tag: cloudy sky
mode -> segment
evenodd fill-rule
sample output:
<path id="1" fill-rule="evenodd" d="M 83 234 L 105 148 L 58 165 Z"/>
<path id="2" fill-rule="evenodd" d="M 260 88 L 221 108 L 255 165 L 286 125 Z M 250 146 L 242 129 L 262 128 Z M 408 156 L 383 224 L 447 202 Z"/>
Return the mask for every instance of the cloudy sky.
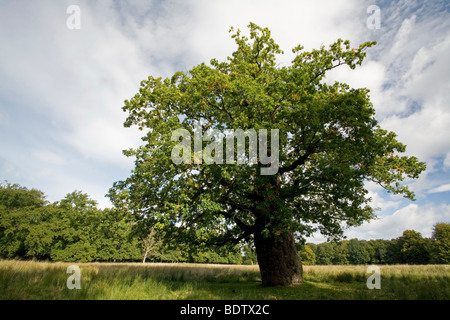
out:
<path id="1" fill-rule="evenodd" d="M 406 229 L 413 229 L 429 237 L 436 222 L 450 222 L 450 3 L 446 0 L 423 1 L 331 0 L 301 1 L 222 0 L 158 1 L 130 0 L 126 1 L 50 0 L 1 0 L 0 8 L 0 180 L 42 190 L 53 203 L 76 189 L 87 193 L 103 207 L 111 206 L 104 196 L 115 181 L 125 179 L 133 166 L 133 161 L 122 155 L 121 150 L 140 145 L 140 131 L 122 128 L 126 115 L 121 109 L 124 100 L 132 97 L 138 90 L 140 81 L 149 75 L 168 77 L 178 70 L 185 71 L 212 58 L 224 59 L 234 51 L 234 43 L 228 32 L 231 26 L 245 30 L 250 21 L 270 29 L 274 38 L 286 53 L 279 62 L 286 65 L 292 60 L 291 49 L 298 44 L 310 49 L 330 44 L 338 38 L 348 39 L 356 46 L 364 41 L 377 40 L 379 44 L 370 50 L 363 66 L 353 71 L 345 68 L 337 69 L 328 75 L 328 81 L 340 80 L 353 86 L 370 88 L 380 126 L 398 133 L 398 139 L 407 145 L 407 153 L 427 162 L 428 170 L 420 178 L 410 184 L 418 200 L 414 202 L 390 195 L 374 185 L 368 185 L 374 208 L 379 208 L 377 220 L 346 232 L 347 237 L 363 239 L 395 239 Z M 372 6 L 379 7 L 379 16 L 372 10 Z M 319 242 L 323 240 L 319 235 L 311 241 Z M 71 5 L 76 5 L 80 11 L 73 11 Z"/>

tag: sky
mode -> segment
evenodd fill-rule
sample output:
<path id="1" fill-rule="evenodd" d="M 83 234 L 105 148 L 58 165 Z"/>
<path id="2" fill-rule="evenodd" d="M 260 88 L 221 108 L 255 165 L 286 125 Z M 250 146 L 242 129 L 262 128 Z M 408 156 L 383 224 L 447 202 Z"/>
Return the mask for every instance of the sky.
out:
<path id="1" fill-rule="evenodd" d="M 400 141 L 407 145 L 406 155 L 413 155 L 427 163 L 427 170 L 419 179 L 407 182 L 418 198 L 414 202 L 388 193 L 374 184 L 367 184 L 372 206 L 377 209 L 377 219 L 346 231 L 347 238 L 370 239 L 391 239 L 399 237 L 406 228 L 416 230 L 426 237 L 431 237 L 434 223 L 450 221 L 450 2 L 446 0 L 423 1 L 329 0 L 302 1 L 272 0 L 187 0 L 160 1 L 68 0 L 1 0 L 0 8 L 0 180 L 42 190 L 50 202 L 61 200 L 68 193 L 78 190 L 88 194 L 103 208 L 111 206 L 106 194 L 115 181 L 127 179 L 133 167 L 133 159 L 124 157 L 122 150 L 139 146 L 141 134 L 135 127 L 123 128 L 126 115 L 120 107 L 138 92 L 140 82 L 150 76 L 169 77 L 177 71 L 187 71 L 196 65 L 214 59 L 223 60 L 235 50 L 234 43 L 228 31 L 233 26 L 245 32 L 250 21 L 268 29 L 285 54 L 278 62 L 288 66 L 293 57 L 291 49 L 300 44 L 307 50 L 329 45 L 339 38 L 350 40 L 355 47 L 364 42 L 376 40 L 379 44 L 369 50 L 364 64 L 355 70 L 338 68 L 327 74 L 327 80 L 344 82 L 355 88 L 368 87 L 380 127 L 396 132 Z M 317 243 L 326 240 L 319 233 L 308 240 Z"/>

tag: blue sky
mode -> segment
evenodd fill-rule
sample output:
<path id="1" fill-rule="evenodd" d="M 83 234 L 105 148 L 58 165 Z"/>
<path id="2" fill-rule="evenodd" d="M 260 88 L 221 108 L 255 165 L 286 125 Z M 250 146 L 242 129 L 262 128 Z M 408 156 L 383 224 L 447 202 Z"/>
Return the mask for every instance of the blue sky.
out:
<path id="1" fill-rule="evenodd" d="M 121 154 L 121 150 L 140 145 L 140 132 L 134 128 L 126 129 L 122 126 L 126 116 L 121 109 L 124 100 L 130 98 L 137 92 L 140 82 L 149 75 L 167 77 L 179 70 L 186 71 L 198 63 L 207 62 L 212 58 L 225 59 L 235 48 L 227 30 L 232 26 L 245 30 L 250 21 L 271 29 L 272 35 L 286 53 L 279 62 L 288 65 L 292 58 L 291 49 L 299 43 L 310 49 L 330 44 L 338 38 L 349 39 L 354 46 L 369 40 L 377 40 L 379 44 L 370 50 L 363 66 L 353 71 L 343 68 L 334 70 L 327 77 L 328 81 L 340 80 L 353 86 L 369 88 L 380 126 L 398 133 L 398 139 L 407 145 L 407 154 L 417 156 L 429 166 L 427 172 L 410 184 L 418 200 L 413 202 L 388 194 L 375 185 L 368 184 L 373 206 L 379 208 L 377 220 L 347 231 L 347 236 L 363 239 L 399 237 L 404 229 L 414 229 L 429 237 L 436 222 L 450 222 L 450 5 L 448 1 L 362 1 L 358 0 L 274 1 L 205 1 L 135 1 L 39 0 L 35 1 L 1 0 L 0 8 L 0 179 L 45 191 L 50 202 L 59 200 L 76 189 L 87 193 L 103 207 L 111 206 L 104 196 L 115 181 L 125 179 L 134 165 L 132 161 Z M 80 29 L 67 29 L 67 9 L 71 4 L 80 7 Z M 380 30 L 367 28 L 367 9 L 371 4 L 380 7 Z M 311 241 L 320 242 L 324 239 L 317 234 Z"/>

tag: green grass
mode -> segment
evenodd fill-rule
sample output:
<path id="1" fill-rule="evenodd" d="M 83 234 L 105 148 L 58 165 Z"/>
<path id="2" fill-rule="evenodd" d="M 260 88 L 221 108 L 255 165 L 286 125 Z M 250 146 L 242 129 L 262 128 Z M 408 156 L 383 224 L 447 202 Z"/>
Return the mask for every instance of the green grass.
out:
<path id="1" fill-rule="evenodd" d="M 0 299 L 38 300 L 42 299 L 87 300 L 126 300 L 130 299 L 165 300 L 175 299 L 206 300 L 220 299 L 259 300 L 268 299 L 279 300 L 328 299 L 399 299 L 404 300 L 429 299 L 448 300 L 450 296 L 450 265 L 404 266 L 381 266 L 381 290 L 369 290 L 365 284 L 369 274 L 366 273 L 367 266 L 304 266 L 304 284 L 288 287 L 277 287 L 273 288 L 261 286 L 258 266 L 237 266 L 190 264 L 147 264 L 77 263 L 81 270 L 81 289 L 69 290 L 66 285 L 67 278 L 71 275 L 66 273 L 67 267 L 75 263 L 59 263 L 20 261 L 0 261 Z"/>

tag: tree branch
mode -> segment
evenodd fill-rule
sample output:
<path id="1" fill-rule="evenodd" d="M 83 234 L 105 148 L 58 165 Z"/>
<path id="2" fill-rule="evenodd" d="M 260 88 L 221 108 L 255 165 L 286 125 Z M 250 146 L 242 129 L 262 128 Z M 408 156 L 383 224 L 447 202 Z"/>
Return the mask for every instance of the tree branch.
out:
<path id="1" fill-rule="evenodd" d="M 329 68 L 327 68 L 321 71 L 316 73 L 313 78 L 313 79 L 317 79 L 318 77 L 323 76 L 326 72 L 338 67 L 342 65 L 347 65 L 347 64 L 344 60 L 344 62 L 339 59 L 337 64 L 335 65 L 333 65 Z"/>
<path id="2" fill-rule="evenodd" d="M 286 172 L 287 172 L 291 171 L 295 169 L 299 166 L 304 164 L 309 157 L 311 155 L 315 152 L 316 146 L 313 144 L 311 144 L 307 149 L 304 155 L 303 155 L 294 161 L 294 162 L 287 166 L 280 168 L 278 172 L 280 175 Z"/>
<path id="3" fill-rule="evenodd" d="M 231 238 L 225 239 L 221 241 L 214 244 L 219 246 L 223 245 L 227 243 L 237 244 L 242 240 L 246 239 L 246 240 L 250 237 L 252 233 L 244 232 L 239 237 L 235 238 Z"/>
<path id="4" fill-rule="evenodd" d="M 222 212 L 223 215 L 228 218 L 233 220 L 239 228 L 240 228 L 245 232 L 253 233 L 255 230 L 255 226 L 253 225 L 248 225 L 241 220 L 237 217 L 230 212 L 232 211 L 225 211 L 227 212 Z M 229 204 L 232 208 L 234 210 L 239 210 L 233 204 Z"/>
<path id="5" fill-rule="evenodd" d="M 216 104 L 211 102 L 208 100 L 207 99 L 207 104 L 212 107 L 220 111 L 220 112 L 224 112 L 228 115 L 232 122 L 233 121 L 234 121 L 232 114 L 227 110 L 223 102 L 223 97 L 221 100 L 222 104 L 222 108 L 217 105 Z"/>

